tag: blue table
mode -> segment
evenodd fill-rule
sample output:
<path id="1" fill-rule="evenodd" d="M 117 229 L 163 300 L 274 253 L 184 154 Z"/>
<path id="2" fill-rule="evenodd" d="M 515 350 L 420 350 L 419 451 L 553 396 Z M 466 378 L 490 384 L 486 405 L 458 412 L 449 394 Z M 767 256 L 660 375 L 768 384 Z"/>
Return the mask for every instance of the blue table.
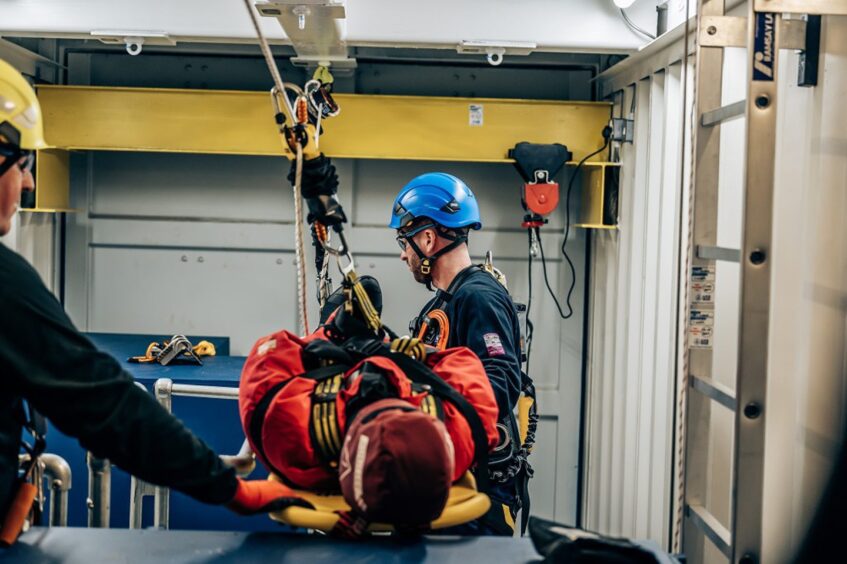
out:
<path id="1" fill-rule="evenodd" d="M 166 340 L 170 335 L 138 335 L 91 333 L 87 335 L 98 348 L 114 356 L 133 377 L 151 391 L 156 380 L 160 378 L 169 378 L 176 383 L 237 387 L 245 357 L 224 356 L 229 352 L 229 339 L 225 337 L 187 336 L 193 344 L 205 339 L 215 344 L 219 356 L 203 358 L 203 366 L 189 365 L 173 365 L 165 367 L 157 364 L 139 364 L 126 362 L 127 357 L 143 354 L 150 342 Z M 238 415 L 237 402 L 230 400 L 187 398 L 175 396 L 173 400 L 173 413 L 220 454 L 235 454 L 242 444 L 244 437 Z M 239 517 L 222 508 L 201 504 L 177 492 L 172 492 L 170 504 L 170 527 L 176 529 L 231 530 L 252 531 L 265 530 L 276 531 L 281 528 L 265 516 Z M 83 528 L 87 523 L 87 470 L 84 451 L 75 440 L 52 428 L 48 431 L 48 450 L 66 459 L 71 466 L 73 487 L 69 493 L 68 525 Z M 126 528 L 129 520 L 130 479 L 128 474 L 113 467 L 110 523 L 112 527 Z M 145 527 L 153 524 L 153 500 L 147 498 L 144 505 Z M 259 466 L 251 478 L 264 478 L 268 474 Z"/>
<path id="2" fill-rule="evenodd" d="M 231 563 L 302 563 L 343 562 L 347 564 L 393 562 L 401 563 L 428 562 L 466 564 L 476 562 L 498 562 L 520 563 L 540 560 L 528 538 L 470 537 L 427 537 L 411 541 L 399 541 L 384 537 L 360 542 L 348 542 L 333 540 L 323 536 L 276 533 L 136 530 L 118 530 L 55 528 L 49 529 L 35 528 L 22 535 L 18 543 L 5 552 L 0 548 L 0 559 L 23 563 L 45 563 L 89 564 L 95 562 L 119 562 L 128 564 L 145 562 L 167 562 L 172 564 Z"/>

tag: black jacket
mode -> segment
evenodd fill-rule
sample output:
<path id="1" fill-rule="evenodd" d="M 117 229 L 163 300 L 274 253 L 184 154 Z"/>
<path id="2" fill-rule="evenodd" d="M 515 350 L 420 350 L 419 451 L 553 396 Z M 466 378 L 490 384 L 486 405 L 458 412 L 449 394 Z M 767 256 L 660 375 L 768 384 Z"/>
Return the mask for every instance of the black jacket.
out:
<path id="1" fill-rule="evenodd" d="M 471 349 L 481 360 L 493 388 L 500 412 L 500 420 L 505 419 L 514 409 L 521 391 L 522 375 L 520 361 L 520 328 L 516 308 L 506 289 L 487 272 L 473 266 L 471 270 L 452 293 L 452 298 L 442 307 L 449 321 L 448 347 L 465 346 Z M 437 296 L 426 304 L 421 313 L 423 315 L 431 310 L 438 300 Z"/>
<path id="2" fill-rule="evenodd" d="M 128 472 L 144 480 L 181 491 L 203 502 L 221 504 L 233 498 L 237 485 L 234 471 L 224 466 L 214 452 L 137 385 L 112 357 L 96 349 L 91 342 L 77 331 L 59 303 L 44 285 L 37 273 L 23 258 L 0 244 L 0 411 L 0 521 L 5 514 L 14 492 L 24 413 L 21 400 L 28 401 L 63 433 L 78 438 L 82 446 L 99 457 L 108 459 Z"/>

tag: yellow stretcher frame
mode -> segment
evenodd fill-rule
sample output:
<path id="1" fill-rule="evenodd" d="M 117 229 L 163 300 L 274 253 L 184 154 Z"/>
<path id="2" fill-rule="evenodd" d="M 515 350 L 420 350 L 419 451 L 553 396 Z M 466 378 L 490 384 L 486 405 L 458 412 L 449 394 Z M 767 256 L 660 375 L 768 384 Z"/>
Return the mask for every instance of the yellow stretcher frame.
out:
<path id="1" fill-rule="evenodd" d="M 341 495 L 319 495 L 305 490 L 294 490 L 297 496 L 311 503 L 315 509 L 293 506 L 280 511 L 270 513 L 270 518 L 278 522 L 293 526 L 323 531 L 327 533 L 331 531 L 339 519 L 338 511 L 349 511 L 350 507 Z M 490 508 L 491 502 L 487 495 L 478 492 L 475 480 L 470 472 L 466 472 L 461 479 L 451 487 L 446 507 L 438 518 L 431 523 L 431 529 L 436 530 L 460 525 L 482 517 Z M 368 527 L 368 532 L 392 532 L 395 528 L 389 524 L 371 523 Z M 280 480 L 272 473 L 268 479 L 275 481 Z"/>

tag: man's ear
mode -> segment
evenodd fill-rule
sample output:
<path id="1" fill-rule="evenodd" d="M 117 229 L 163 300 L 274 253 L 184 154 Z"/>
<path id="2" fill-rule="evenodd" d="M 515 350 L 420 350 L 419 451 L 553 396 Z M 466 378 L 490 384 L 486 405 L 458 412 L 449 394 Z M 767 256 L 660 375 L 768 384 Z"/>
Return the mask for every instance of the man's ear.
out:
<path id="1" fill-rule="evenodd" d="M 423 234 L 424 236 L 424 243 L 429 254 L 436 250 L 435 248 L 437 244 L 437 236 L 436 232 L 434 228 L 429 228 L 424 230 Z"/>

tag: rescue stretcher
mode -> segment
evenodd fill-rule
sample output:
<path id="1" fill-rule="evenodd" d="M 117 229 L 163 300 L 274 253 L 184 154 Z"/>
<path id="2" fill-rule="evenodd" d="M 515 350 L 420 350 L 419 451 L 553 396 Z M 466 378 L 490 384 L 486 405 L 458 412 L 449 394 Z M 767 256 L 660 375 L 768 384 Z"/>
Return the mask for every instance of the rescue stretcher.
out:
<path id="1" fill-rule="evenodd" d="M 338 521 L 340 512 L 350 510 L 349 506 L 341 495 L 322 495 L 306 490 L 295 490 L 296 495 L 311 504 L 313 508 L 293 506 L 268 514 L 272 520 L 288 526 L 330 532 Z M 472 474 L 468 472 L 451 487 L 446 507 L 439 518 L 432 522 L 430 528 L 434 530 L 452 527 L 476 520 L 489 510 L 491 502 L 488 496 L 477 489 L 477 483 Z M 199 397 L 213 399 L 238 399 L 238 388 L 184 384 L 176 384 L 165 377 L 155 382 L 154 391 L 155 397 L 164 408 L 171 412 L 173 396 Z M 156 512 L 154 520 L 155 526 L 168 529 L 169 489 L 153 486 L 133 477 L 131 500 L 131 526 L 142 523 L 143 496 L 154 496 Z M 249 476 L 256 467 L 255 457 L 246 440 L 237 455 L 221 456 L 225 462 L 234 467 L 241 478 Z M 520 402 L 518 417 L 521 438 L 525 440 L 529 418 L 530 402 Z M 389 524 L 371 523 L 367 532 L 390 532 L 395 529 Z M 268 479 L 280 481 L 272 473 Z"/>

